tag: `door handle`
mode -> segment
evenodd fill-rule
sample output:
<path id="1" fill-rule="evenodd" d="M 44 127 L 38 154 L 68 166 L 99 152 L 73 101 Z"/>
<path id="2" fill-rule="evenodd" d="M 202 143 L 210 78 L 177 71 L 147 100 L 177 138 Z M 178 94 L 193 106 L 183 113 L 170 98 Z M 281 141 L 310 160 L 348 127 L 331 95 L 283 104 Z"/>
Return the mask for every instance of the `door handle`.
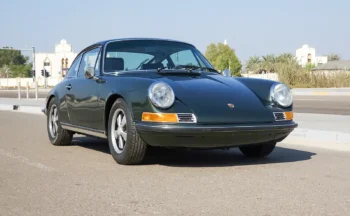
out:
<path id="1" fill-rule="evenodd" d="M 72 85 L 71 84 L 67 85 L 66 86 L 66 87 L 69 91 L 72 87 Z"/>

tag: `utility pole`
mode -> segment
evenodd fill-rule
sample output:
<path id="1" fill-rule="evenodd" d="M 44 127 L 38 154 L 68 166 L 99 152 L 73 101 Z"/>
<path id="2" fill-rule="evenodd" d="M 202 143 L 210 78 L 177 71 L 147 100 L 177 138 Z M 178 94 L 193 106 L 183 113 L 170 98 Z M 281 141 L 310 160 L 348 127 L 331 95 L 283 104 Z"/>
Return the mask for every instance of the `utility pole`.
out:
<path id="1" fill-rule="evenodd" d="M 33 77 L 33 81 L 35 81 L 35 47 L 32 47 L 32 51 L 33 57 L 32 55 L 33 59 L 33 67 L 32 67 L 34 72 Z"/>

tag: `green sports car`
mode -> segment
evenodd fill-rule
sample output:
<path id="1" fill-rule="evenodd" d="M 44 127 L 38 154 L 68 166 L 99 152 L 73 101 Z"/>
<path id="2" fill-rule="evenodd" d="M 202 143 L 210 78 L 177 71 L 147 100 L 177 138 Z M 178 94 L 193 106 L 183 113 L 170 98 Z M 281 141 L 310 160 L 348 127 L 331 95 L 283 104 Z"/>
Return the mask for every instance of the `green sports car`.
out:
<path id="1" fill-rule="evenodd" d="M 231 77 L 219 73 L 193 45 L 181 41 L 147 38 L 127 38 L 98 42 L 86 48 L 79 53 L 72 64 L 65 78 L 48 93 L 43 111 L 47 117 L 47 129 L 49 139 L 53 145 L 65 145 L 70 144 L 75 133 L 108 139 L 111 154 L 118 164 L 141 164 L 149 147 L 186 148 L 225 148 L 238 147 L 243 154 L 252 157 L 262 157 L 271 153 L 277 143 L 286 138 L 297 126 L 293 119 L 293 99 L 291 91 L 285 84 L 269 80 Z"/>

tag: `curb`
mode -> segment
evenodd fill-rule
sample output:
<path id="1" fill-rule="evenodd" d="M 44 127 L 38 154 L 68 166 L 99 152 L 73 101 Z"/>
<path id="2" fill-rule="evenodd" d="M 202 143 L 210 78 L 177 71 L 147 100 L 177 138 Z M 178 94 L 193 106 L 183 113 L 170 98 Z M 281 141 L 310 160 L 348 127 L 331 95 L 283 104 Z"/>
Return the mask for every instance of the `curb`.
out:
<path id="1" fill-rule="evenodd" d="M 0 104 L 0 110 L 5 111 L 13 111 L 25 113 L 39 114 L 43 114 L 42 109 L 41 107 L 28 106 L 10 105 L 4 105 Z"/>

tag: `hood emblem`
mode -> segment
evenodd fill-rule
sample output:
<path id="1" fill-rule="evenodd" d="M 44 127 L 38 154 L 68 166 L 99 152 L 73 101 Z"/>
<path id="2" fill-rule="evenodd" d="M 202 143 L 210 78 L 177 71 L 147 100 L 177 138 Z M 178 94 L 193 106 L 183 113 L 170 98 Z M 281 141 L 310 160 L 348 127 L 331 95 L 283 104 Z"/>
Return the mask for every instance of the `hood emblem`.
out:
<path id="1" fill-rule="evenodd" d="M 227 105 L 229 106 L 227 107 L 234 108 L 234 104 L 228 103 Z"/>

